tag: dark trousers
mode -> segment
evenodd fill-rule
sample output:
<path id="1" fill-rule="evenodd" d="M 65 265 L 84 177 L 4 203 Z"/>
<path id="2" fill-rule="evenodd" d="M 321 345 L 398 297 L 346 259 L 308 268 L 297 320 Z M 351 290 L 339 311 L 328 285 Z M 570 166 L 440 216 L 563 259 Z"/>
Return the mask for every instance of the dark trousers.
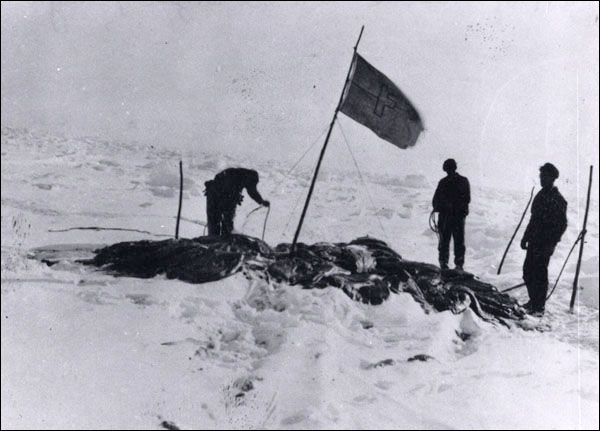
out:
<path id="1" fill-rule="evenodd" d="M 554 251 L 554 246 L 545 244 L 536 245 L 530 243 L 528 246 L 526 256 L 523 267 L 523 280 L 525 281 L 530 301 L 530 308 L 534 311 L 544 311 L 548 287 L 548 266 L 550 258 Z"/>
<path id="2" fill-rule="evenodd" d="M 217 193 L 209 190 L 206 194 L 207 200 L 207 219 L 208 235 L 215 236 L 223 236 L 230 235 L 233 230 L 234 220 L 236 209 L 236 203 L 231 201 L 231 199 L 227 199 Z"/>
<path id="3" fill-rule="evenodd" d="M 464 237 L 465 217 L 448 215 L 440 213 L 438 220 L 439 242 L 438 246 L 440 267 L 444 268 L 448 266 L 450 240 L 453 239 L 454 247 L 454 261 L 455 265 L 461 267 L 464 265 L 465 253 L 465 241 Z"/>

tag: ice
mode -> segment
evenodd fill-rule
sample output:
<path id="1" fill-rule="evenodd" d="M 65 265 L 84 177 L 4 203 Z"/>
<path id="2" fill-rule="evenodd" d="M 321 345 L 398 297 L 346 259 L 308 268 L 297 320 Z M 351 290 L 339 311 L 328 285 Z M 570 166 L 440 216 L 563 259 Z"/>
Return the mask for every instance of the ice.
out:
<path id="1" fill-rule="evenodd" d="M 182 157 L 186 181 L 180 234 L 185 237 L 201 236 L 206 218 L 202 184 L 226 166 L 260 167 L 259 192 L 272 202 L 265 239 L 272 245 L 292 239 L 312 170 L 287 174 L 289 167 L 276 162 L 260 164 L 215 153 L 187 156 L 147 145 L 101 139 L 49 136 L 20 129 L 2 128 L 2 384 L 2 428 L 154 428 L 173 425 L 182 428 L 485 428 L 598 428 L 598 205 L 592 202 L 575 315 L 568 312 L 577 251 L 573 253 L 543 319 L 530 321 L 532 331 L 491 326 L 471 313 L 425 313 L 409 294 L 399 293 L 377 307 L 354 302 L 338 289 L 304 290 L 299 287 L 248 280 L 239 274 L 218 282 L 194 285 L 159 277 L 151 279 L 118 278 L 67 262 L 50 267 L 27 257 L 36 247 L 57 255 L 77 244 L 82 257 L 99 245 L 174 234 L 179 185 L 178 162 Z M 397 177 L 365 173 L 366 190 L 353 172 L 331 170 L 319 177 L 300 238 L 302 242 L 347 241 L 366 234 L 384 239 L 406 259 L 437 263 L 436 236 L 427 228 L 434 186 L 419 174 Z M 466 221 L 467 269 L 502 289 L 520 282 L 524 255 L 517 235 L 499 277 L 496 266 L 529 197 L 474 186 L 471 213 Z M 577 235 L 583 206 L 569 195 L 569 226 L 550 263 L 552 283 Z M 247 196 L 236 217 L 236 230 L 260 237 L 266 211 L 251 212 L 257 205 Z M 79 226 L 119 227 L 152 232 L 75 230 L 49 232 Z M 512 292 L 520 301 L 527 301 L 524 288 Z M 365 269 L 371 264 L 370 256 L 362 254 Z"/>
<path id="2" fill-rule="evenodd" d="M 412 174 L 406 176 L 402 182 L 405 187 L 421 189 L 419 188 L 429 188 L 432 186 L 424 175 L 418 175 Z"/>

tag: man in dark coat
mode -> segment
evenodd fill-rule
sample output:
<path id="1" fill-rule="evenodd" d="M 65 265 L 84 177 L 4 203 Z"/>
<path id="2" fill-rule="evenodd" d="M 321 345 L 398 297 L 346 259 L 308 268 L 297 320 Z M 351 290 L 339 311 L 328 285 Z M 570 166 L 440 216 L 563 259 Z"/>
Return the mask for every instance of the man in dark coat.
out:
<path id="1" fill-rule="evenodd" d="M 439 213 L 438 222 L 439 244 L 438 243 L 439 257 L 439 261 L 441 269 L 448 269 L 449 251 L 450 239 L 453 238 L 454 244 L 454 261 L 457 270 L 463 271 L 465 252 L 465 246 L 464 237 L 465 219 L 469 212 L 470 194 L 470 185 L 468 179 L 456 173 L 457 165 L 453 159 L 447 159 L 443 165 L 443 169 L 448 175 L 440 180 L 433 198 L 433 211 Z"/>
<path id="2" fill-rule="evenodd" d="M 257 184 L 259 180 L 259 176 L 257 172 L 253 170 L 242 168 L 229 168 L 216 175 L 214 179 L 209 181 L 205 182 L 205 194 L 207 198 L 207 215 L 208 235 L 224 236 L 232 234 L 233 228 L 233 223 L 237 205 L 241 205 L 243 198 L 242 191 L 245 188 L 249 196 L 259 204 L 267 207 L 271 204 L 262 198 L 260 194 L 257 190 Z"/>
<path id="3" fill-rule="evenodd" d="M 550 258 L 567 227 L 567 203 L 553 183 L 559 176 L 559 170 L 549 162 L 540 167 L 540 181 L 542 188 L 535 197 L 532 204 L 530 220 L 521 242 L 521 248 L 527 250 L 526 256 L 523 267 L 523 278 L 526 284 L 530 300 L 524 307 L 533 314 L 543 315 L 544 311 L 548 286 L 548 266 Z"/>

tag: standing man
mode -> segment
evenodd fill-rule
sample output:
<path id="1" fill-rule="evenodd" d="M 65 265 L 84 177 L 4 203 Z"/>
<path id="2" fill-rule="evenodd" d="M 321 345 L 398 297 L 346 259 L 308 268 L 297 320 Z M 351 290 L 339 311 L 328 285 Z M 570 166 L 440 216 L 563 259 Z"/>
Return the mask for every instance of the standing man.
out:
<path id="1" fill-rule="evenodd" d="M 465 246 L 464 237 L 465 219 L 469 212 L 468 208 L 470 201 L 470 185 L 468 179 L 456 173 L 457 165 L 454 159 L 447 159 L 443 164 L 443 169 L 448 175 L 440 180 L 433 198 L 433 211 L 439 213 L 438 221 L 439 241 L 438 247 L 440 268 L 443 270 L 448 269 L 449 251 L 450 239 L 453 238 L 454 244 L 454 256 L 455 270 L 463 271 L 465 252 Z"/>
<path id="2" fill-rule="evenodd" d="M 540 181 L 542 188 L 535 197 L 532 204 L 530 220 L 521 242 L 521 248 L 527 251 L 523 267 L 523 278 L 526 284 L 530 300 L 524 307 L 532 314 L 540 316 L 544 314 L 548 283 L 548 266 L 550 258 L 567 227 L 567 203 L 553 183 L 559 176 L 559 170 L 549 162 L 540 167 Z"/>
<path id="3" fill-rule="evenodd" d="M 237 205 L 241 205 L 243 198 L 242 191 L 245 188 L 249 196 L 259 204 L 269 207 L 270 203 L 262 198 L 256 188 L 259 180 L 259 176 L 257 172 L 251 169 L 239 168 L 229 168 L 216 175 L 214 179 L 206 182 L 205 183 L 206 188 L 204 192 L 207 199 L 207 215 L 208 235 L 224 236 L 232 234 L 236 207 Z"/>

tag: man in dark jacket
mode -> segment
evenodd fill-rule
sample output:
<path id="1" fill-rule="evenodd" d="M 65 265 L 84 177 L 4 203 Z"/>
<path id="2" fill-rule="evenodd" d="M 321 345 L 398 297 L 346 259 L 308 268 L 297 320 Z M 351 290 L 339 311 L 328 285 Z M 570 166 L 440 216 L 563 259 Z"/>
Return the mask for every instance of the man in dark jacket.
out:
<path id="1" fill-rule="evenodd" d="M 441 269 L 448 269 L 449 251 L 450 239 L 453 238 L 454 244 L 454 260 L 456 269 L 462 271 L 464 263 L 465 253 L 464 235 L 465 219 L 468 214 L 468 208 L 470 201 L 470 187 L 468 179 L 456 173 L 457 165 L 453 159 L 447 159 L 443 165 L 443 169 L 448 175 L 440 180 L 433 198 L 433 211 L 439 213 L 438 222 L 439 242 L 438 246 L 439 254 L 439 261 Z"/>
<path id="2" fill-rule="evenodd" d="M 548 286 L 548 266 L 550 258 L 567 227 L 567 203 L 558 190 L 554 185 L 554 181 L 559 177 L 559 170 L 549 162 L 540 167 L 540 181 L 542 188 L 535 197 L 532 204 L 530 220 L 521 242 L 521 248 L 527 250 L 526 256 L 523 267 L 523 278 L 526 284 L 530 300 L 524 307 L 533 314 L 543 315 L 544 311 Z"/>
<path id="3" fill-rule="evenodd" d="M 257 184 L 259 180 L 259 176 L 257 172 L 253 170 L 242 168 L 229 168 L 216 175 L 214 179 L 206 182 L 205 183 L 206 188 L 204 192 L 207 198 L 207 213 L 208 235 L 224 236 L 232 234 L 233 228 L 233 222 L 237 205 L 241 205 L 243 198 L 242 191 L 245 188 L 249 196 L 259 204 L 267 207 L 271 204 L 262 198 L 257 189 Z"/>

